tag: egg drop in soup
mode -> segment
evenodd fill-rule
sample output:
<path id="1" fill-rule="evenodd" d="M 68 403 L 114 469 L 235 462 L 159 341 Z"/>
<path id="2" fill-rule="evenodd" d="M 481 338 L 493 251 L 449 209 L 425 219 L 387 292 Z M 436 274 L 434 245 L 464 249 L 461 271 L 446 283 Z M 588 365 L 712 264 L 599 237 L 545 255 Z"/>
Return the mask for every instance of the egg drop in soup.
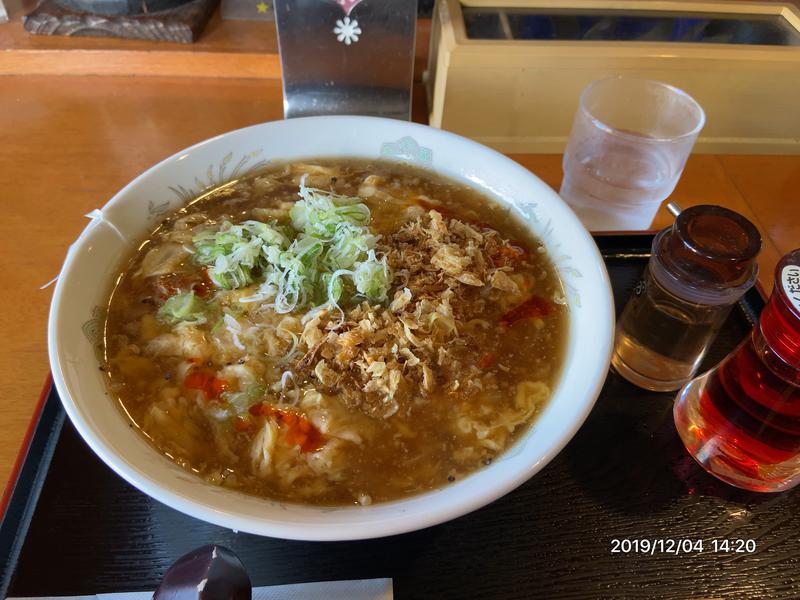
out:
<path id="1" fill-rule="evenodd" d="M 276 165 L 201 195 L 166 218 L 130 258 L 110 298 L 104 340 L 104 366 L 113 395 L 146 438 L 171 460 L 214 485 L 273 499 L 315 505 L 369 504 L 397 499 L 453 484 L 491 463 L 533 425 L 560 377 L 568 318 L 561 282 L 541 242 L 505 207 L 478 190 L 420 169 L 383 161 L 323 160 Z"/>

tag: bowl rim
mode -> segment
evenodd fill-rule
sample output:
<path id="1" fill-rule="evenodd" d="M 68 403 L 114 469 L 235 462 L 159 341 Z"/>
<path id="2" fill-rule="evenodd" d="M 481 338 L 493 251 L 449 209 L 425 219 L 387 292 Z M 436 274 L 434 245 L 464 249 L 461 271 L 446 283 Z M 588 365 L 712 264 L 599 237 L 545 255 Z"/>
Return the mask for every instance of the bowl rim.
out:
<path id="1" fill-rule="evenodd" d="M 67 414 L 83 439 L 110 468 L 134 487 L 162 503 L 191 516 L 216 525 L 257 535 L 307 541 L 339 541 L 378 538 L 418 530 L 457 518 L 489 504 L 523 484 L 552 460 L 572 439 L 592 410 L 606 379 L 612 351 L 615 316 L 610 280 L 602 257 L 594 241 L 575 215 L 568 211 L 577 226 L 573 228 L 590 253 L 605 293 L 599 294 L 606 302 L 597 309 L 607 317 L 602 319 L 602 338 L 595 340 L 593 351 L 599 358 L 594 363 L 596 371 L 586 375 L 594 381 L 570 425 L 561 431 L 557 442 L 537 453 L 537 459 L 497 484 L 459 501 L 458 505 L 412 514 L 401 511 L 392 518 L 383 518 L 380 522 L 338 523 L 311 526 L 289 520 L 261 519 L 257 521 L 232 511 L 211 507 L 168 488 L 152 474 L 127 461 L 95 435 L 92 427 L 83 417 L 64 376 L 58 351 L 59 339 L 60 301 L 71 270 L 75 264 L 77 253 L 72 250 L 82 246 L 91 235 L 92 223 L 87 224 L 67 253 L 51 301 L 48 324 L 48 352 L 54 384 Z M 360 123 L 367 127 L 382 121 L 396 127 L 400 124 L 408 136 L 422 130 L 427 135 L 441 136 L 444 141 L 488 155 L 493 160 L 503 161 L 507 167 L 549 189 L 554 199 L 563 203 L 559 196 L 533 173 L 506 156 L 481 144 L 449 132 L 423 125 L 375 117 L 347 116 L 318 116 L 262 123 L 222 133 L 175 152 L 144 171 L 112 196 L 103 207 L 102 211 L 118 203 L 141 183 L 172 162 L 229 136 L 255 131 L 279 124 L 323 120 L 327 122 Z M 372 507 L 390 507 L 432 495 L 446 488 L 441 488 L 391 501 L 377 504 Z M 345 510 L 368 511 L 371 507 L 355 507 Z M 473 183 L 474 187 L 489 195 L 491 191 Z M 287 507 L 308 507 L 300 504 L 285 503 Z M 563 371 L 558 386 L 562 385 L 565 373 Z M 343 157 L 356 157 L 345 153 L 338 153 Z M 233 490 L 224 490 L 233 494 L 242 494 Z"/>

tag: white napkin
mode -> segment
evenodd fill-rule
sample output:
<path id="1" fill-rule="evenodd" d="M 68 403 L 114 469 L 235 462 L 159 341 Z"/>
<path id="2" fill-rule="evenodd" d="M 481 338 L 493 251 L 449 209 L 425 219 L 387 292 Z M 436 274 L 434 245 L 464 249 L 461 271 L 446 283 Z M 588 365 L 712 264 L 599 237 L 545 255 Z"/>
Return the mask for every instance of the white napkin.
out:
<path id="1" fill-rule="evenodd" d="M 391 579 L 370 579 L 368 580 L 353 580 L 309 583 L 262 587 L 254 587 L 252 595 L 253 600 L 393 600 L 393 588 Z M 123 592 L 82 596 L 60 597 L 8 598 L 6 600 L 151 600 L 153 592 Z"/>

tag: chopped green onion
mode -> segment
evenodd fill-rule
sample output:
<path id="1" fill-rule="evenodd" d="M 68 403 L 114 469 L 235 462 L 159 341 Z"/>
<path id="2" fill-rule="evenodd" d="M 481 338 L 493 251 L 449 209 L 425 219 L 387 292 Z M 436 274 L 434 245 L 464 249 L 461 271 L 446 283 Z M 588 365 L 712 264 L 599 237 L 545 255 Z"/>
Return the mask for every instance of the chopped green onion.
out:
<path id="1" fill-rule="evenodd" d="M 240 298 L 241 302 L 268 302 L 278 314 L 325 304 L 335 307 L 346 294 L 360 295 L 376 303 L 386 299 L 391 279 L 385 257 L 379 260 L 373 251 L 379 238 L 369 231 L 370 209 L 357 198 L 327 192 L 306 186 L 304 176 L 299 191 L 300 198 L 290 210 L 291 227 L 249 220 L 237 226 L 225 221 L 218 231 L 205 231 L 194 237 L 195 258 L 200 264 L 209 265 L 209 277 L 221 289 L 245 288 L 258 282 L 259 287 L 253 294 Z M 352 283 L 346 287 L 344 277 L 350 277 Z"/>
<path id="2" fill-rule="evenodd" d="M 265 397 L 266 389 L 264 385 L 260 384 L 252 384 L 245 389 L 237 392 L 223 392 L 222 398 L 229 403 L 237 414 L 242 414 L 246 413 L 249 407 L 263 399 Z"/>
<path id="3" fill-rule="evenodd" d="M 390 281 L 389 280 L 389 270 L 387 265 L 385 255 L 380 261 L 376 258 L 374 250 L 369 250 L 368 257 L 365 261 L 359 263 L 353 274 L 353 278 L 357 291 L 365 296 L 372 302 L 383 302 L 386 298 Z"/>
<path id="4" fill-rule="evenodd" d="M 237 226 L 225 221 L 219 231 L 214 232 L 208 231 L 202 232 L 193 238 L 195 249 L 194 260 L 203 265 L 209 265 L 208 274 L 213 283 L 222 289 L 235 289 L 251 285 L 254 281 L 254 271 L 261 267 L 263 246 L 285 247 L 288 243 L 288 239 L 275 225 L 249 220 Z"/>
<path id="5" fill-rule="evenodd" d="M 196 297 L 193 291 L 186 293 L 178 294 L 171 297 L 161 306 L 157 313 L 157 318 L 166 323 L 172 325 L 182 322 L 197 324 L 205 323 L 207 319 L 205 312 L 206 307 L 204 302 L 200 298 Z"/>

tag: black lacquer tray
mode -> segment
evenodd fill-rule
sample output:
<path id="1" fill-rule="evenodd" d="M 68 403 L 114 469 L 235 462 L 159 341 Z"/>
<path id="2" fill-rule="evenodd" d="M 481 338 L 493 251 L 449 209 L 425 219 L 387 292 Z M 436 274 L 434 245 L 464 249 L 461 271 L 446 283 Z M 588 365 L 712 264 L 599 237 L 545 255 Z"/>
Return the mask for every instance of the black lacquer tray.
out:
<path id="1" fill-rule="evenodd" d="M 684 450 L 672 424 L 673 394 L 645 393 L 611 372 L 595 408 L 572 442 L 539 474 L 509 495 L 467 516 L 418 532 L 377 540 L 335 543 L 295 542 L 236 533 L 189 518 L 147 497 L 123 481 L 93 455 L 66 420 L 54 391 L 43 404 L 0 528 L 1 592 L 11 596 L 71 595 L 154 589 L 171 562 L 192 548 L 216 541 L 238 552 L 257 586 L 313 581 L 392 577 L 396 599 L 544 598 L 549 599 L 641 598 L 654 599 L 800 599 L 800 490 L 766 495 L 743 492 L 717 481 L 699 468 Z M 651 235 L 597 237 L 612 280 L 618 309 L 623 306 L 649 255 Z M 764 303 L 758 292 L 752 289 L 730 316 L 704 365 L 711 367 L 745 336 Z M 648 539 L 652 552 L 640 551 Z"/>

